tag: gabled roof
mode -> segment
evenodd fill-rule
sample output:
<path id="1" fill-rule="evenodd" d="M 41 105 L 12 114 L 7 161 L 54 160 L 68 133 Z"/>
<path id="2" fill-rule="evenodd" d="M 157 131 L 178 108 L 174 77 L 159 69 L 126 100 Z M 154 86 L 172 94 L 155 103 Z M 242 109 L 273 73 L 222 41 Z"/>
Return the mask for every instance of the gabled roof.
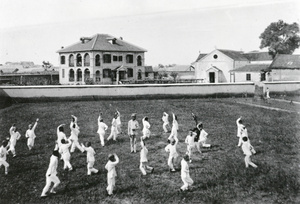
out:
<path id="1" fill-rule="evenodd" d="M 246 65 L 242 67 L 229 71 L 231 72 L 262 72 L 267 70 L 269 66 L 268 64 L 248 64 L 250 65 Z"/>
<path id="2" fill-rule="evenodd" d="M 79 52 L 84 51 L 110 51 L 131 52 L 146 52 L 147 50 L 127 42 L 123 40 L 107 34 L 97 34 L 91 37 L 84 37 L 80 38 L 81 41 L 62 49 L 57 51 L 59 53 Z"/>
<path id="3" fill-rule="evenodd" d="M 239 51 L 228 50 L 218 49 L 218 51 L 219 51 L 226 55 L 232 59 L 236 61 L 249 61 L 243 54 L 243 52 Z"/>
<path id="4" fill-rule="evenodd" d="M 154 72 L 152 66 L 146 66 L 145 67 L 144 66 L 145 70 L 146 73 L 150 73 Z"/>
<path id="5" fill-rule="evenodd" d="M 272 55 L 271 55 L 267 52 L 250 52 L 248 53 L 244 53 L 243 55 L 250 61 L 271 61 L 273 60 Z"/>
<path id="6" fill-rule="evenodd" d="M 207 54 L 200 53 L 195 62 L 197 62 L 201 59 L 207 55 Z"/>
<path id="7" fill-rule="evenodd" d="M 270 69 L 300 69 L 300 55 L 296 55 L 282 54 L 278 54 L 274 59 L 269 68 Z"/>
<path id="8" fill-rule="evenodd" d="M 222 73 L 222 70 L 215 66 L 213 66 L 209 68 L 205 71 L 207 72 L 212 69 L 216 70 L 217 71 L 221 71 Z"/>

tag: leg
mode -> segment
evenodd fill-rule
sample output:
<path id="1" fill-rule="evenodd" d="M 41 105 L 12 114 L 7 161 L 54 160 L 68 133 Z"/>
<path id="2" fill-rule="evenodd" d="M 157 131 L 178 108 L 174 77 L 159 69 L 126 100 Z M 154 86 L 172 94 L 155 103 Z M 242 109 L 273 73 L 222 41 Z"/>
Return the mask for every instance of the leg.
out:
<path id="1" fill-rule="evenodd" d="M 188 189 L 188 182 L 186 181 L 186 177 L 181 176 L 181 178 L 184 184 L 181 188 L 182 191 L 184 191 Z"/>
<path id="2" fill-rule="evenodd" d="M 72 142 L 74 143 L 72 143 L 70 152 L 73 153 L 75 150 L 75 141 Z"/>
<path id="3" fill-rule="evenodd" d="M 54 177 L 53 175 L 52 182 L 54 182 L 54 184 L 51 190 L 50 189 L 50 193 L 56 193 L 54 189 L 60 184 L 60 182 L 59 178 L 55 175 Z"/>
<path id="4" fill-rule="evenodd" d="M 257 168 L 257 165 L 252 162 L 250 156 L 249 157 L 248 164 L 255 168 Z"/>
<path id="5" fill-rule="evenodd" d="M 80 145 L 77 139 L 76 141 L 74 141 L 72 145 L 75 143 L 75 146 L 82 152 L 84 152 L 84 150 Z M 75 150 L 75 147 L 74 148 Z"/>
<path id="6" fill-rule="evenodd" d="M 133 141 L 133 149 L 136 154 L 136 136 L 134 134 Z"/>
<path id="7" fill-rule="evenodd" d="M 46 179 L 46 184 L 44 188 L 43 189 L 41 196 L 42 197 L 46 196 L 46 194 L 49 189 L 51 184 L 51 180 L 50 176 L 47 176 Z"/>
<path id="8" fill-rule="evenodd" d="M 133 138 L 133 136 L 130 136 L 130 141 L 131 153 L 134 152 Z"/>
<path id="9" fill-rule="evenodd" d="M 169 124 L 165 123 L 163 125 L 163 129 L 166 134 L 168 131 L 167 127 L 165 127 Z"/>
<path id="10" fill-rule="evenodd" d="M 141 167 L 139 167 L 143 175 L 144 175 L 148 174 L 146 172 L 145 166 L 141 161 L 140 166 Z"/>
<path id="11" fill-rule="evenodd" d="M 242 137 L 240 135 L 239 138 L 238 146 L 241 146 L 242 142 Z"/>
<path id="12" fill-rule="evenodd" d="M 100 140 L 101 145 L 104 146 L 105 145 L 104 138 L 104 134 L 99 134 Z"/>
<path id="13" fill-rule="evenodd" d="M 169 156 L 168 161 L 168 165 L 171 171 L 175 171 L 173 164 L 173 157 Z"/>
<path id="14" fill-rule="evenodd" d="M 8 169 L 9 165 L 5 160 L 1 160 L 3 161 L 0 161 L 0 168 L 3 164 L 5 168 L 5 172 L 6 176 L 8 173 Z"/>
<path id="15" fill-rule="evenodd" d="M 200 147 L 200 142 L 196 142 L 196 147 L 199 153 L 201 154 L 202 153 Z"/>

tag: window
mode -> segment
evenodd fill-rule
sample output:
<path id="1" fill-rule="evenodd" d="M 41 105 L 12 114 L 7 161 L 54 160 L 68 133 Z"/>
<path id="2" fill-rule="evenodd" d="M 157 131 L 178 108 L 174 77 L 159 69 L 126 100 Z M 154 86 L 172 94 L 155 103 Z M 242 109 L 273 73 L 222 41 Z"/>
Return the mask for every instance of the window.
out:
<path id="1" fill-rule="evenodd" d="M 247 73 L 246 75 L 246 79 L 247 81 L 251 81 L 251 74 Z"/>
<path id="2" fill-rule="evenodd" d="M 123 57 L 121 56 L 113 56 L 113 61 L 118 61 L 122 62 L 123 61 Z"/>
<path id="3" fill-rule="evenodd" d="M 142 78 L 142 73 L 140 69 L 138 72 L 138 80 L 141 80 Z"/>
<path id="4" fill-rule="evenodd" d="M 95 66 L 100 66 L 101 65 L 100 60 L 100 55 L 96 55 L 95 60 Z"/>
<path id="5" fill-rule="evenodd" d="M 109 54 L 104 54 L 103 57 L 103 63 L 111 63 L 111 55 Z"/>
<path id="6" fill-rule="evenodd" d="M 82 56 L 79 54 L 77 54 L 76 59 L 76 66 L 80 67 L 81 65 L 82 67 Z"/>
<path id="7" fill-rule="evenodd" d="M 84 77 L 85 81 L 90 78 L 90 73 L 89 69 L 85 69 L 84 73 Z"/>
<path id="8" fill-rule="evenodd" d="M 113 61 L 118 61 L 118 56 L 113 56 Z"/>
<path id="9" fill-rule="evenodd" d="M 62 69 L 62 78 L 65 78 L 65 69 Z"/>
<path id="10" fill-rule="evenodd" d="M 149 73 L 147 71 L 145 74 L 145 77 L 148 77 L 149 75 Z"/>
<path id="11" fill-rule="evenodd" d="M 103 69 L 103 78 L 110 78 L 111 76 L 111 69 Z"/>
<path id="12" fill-rule="evenodd" d="M 74 70 L 72 69 L 70 69 L 69 74 L 69 81 L 72 82 L 74 81 Z"/>
<path id="13" fill-rule="evenodd" d="M 218 57 L 218 55 L 216 54 L 212 56 L 214 57 L 212 58 L 217 59 Z"/>
<path id="14" fill-rule="evenodd" d="M 126 63 L 133 63 L 133 55 L 126 55 Z"/>
<path id="15" fill-rule="evenodd" d="M 87 52 L 84 56 L 84 66 L 90 66 L 90 57 L 88 53 Z"/>
<path id="16" fill-rule="evenodd" d="M 100 75 L 100 71 L 98 71 L 100 70 L 96 71 L 96 82 L 100 82 L 101 78 Z"/>
<path id="17" fill-rule="evenodd" d="M 60 58 L 60 62 L 61 64 L 65 64 L 65 56 L 61 56 Z"/>
<path id="18" fill-rule="evenodd" d="M 118 56 L 119 59 L 117 60 L 121 62 L 123 61 L 123 56 Z"/>
<path id="19" fill-rule="evenodd" d="M 143 57 L 139 56 L 137 58 L 137 66 L 142 66 L 142 58 Z"/>
<path id="20" fill-rule="evenodd" d="M 77 81 L 82 81 L 82 73 L 81 69 L 78 69 L 77 72 Z"/>
<path id="21" fill-rule="evenodd" d="M 132 68 L 128 68 L 127 71 L 127 75 L 128 79 L 129 77 L 133 77 L 133 69 Z"/>
<path id="22" fill-rule="evenodd" d="M 69 57 L 69 67 L 74 67 L 74 56 L 71 54 Z"/>

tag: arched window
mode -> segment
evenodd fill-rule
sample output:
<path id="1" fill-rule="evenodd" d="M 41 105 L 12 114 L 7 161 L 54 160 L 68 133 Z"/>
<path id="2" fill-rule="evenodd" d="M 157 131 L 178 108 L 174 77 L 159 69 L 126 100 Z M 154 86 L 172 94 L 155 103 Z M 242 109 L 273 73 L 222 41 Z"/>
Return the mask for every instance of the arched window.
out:
<path id="1" fill-rule="evenodd" d="M 100 82 L 101 78 L 100 75 L 100 71 L 98 71 L 100 70 L 96 71 L 96 82 Z"/>
<path id="2" fill-rule="evenodd" d="M 69 71 L 69 81 L 72 82 L 74 81 L 74 71 L 75 70 L 71 69 Z"/>
<path id="3" fill-rule="evenodd" d="M 65 56 L 61 56 L 60 59 L 60 64 L 65 64 Z"/>
<path id="4" fill-rule="evenodd" d="M 71 54 L 69 57 L 69 67 L 74 67 L 74 56 Z"/>
<path id="5" fill-rule="evenodd" d="M 142 78 L 142 73 L 140 69 L 138 72 L 138 80 L 141 80 Z"/>
<path id="6" fill-rule="evenodd" d="M 85 81 L 90 78 L 90 73 L 89 69 L 85 69 L 84 72 L 84 77 Z"/>
<path id="7" fill-rule="evenodd" d="M 137 66 L 142 66 L 142 58 L 143 57 L 139 56 L 137 58 Z"/>
<path id="8" fill-rule="evenodd" d="M 77 54 L 76 59 L 76 65 L 77 67 L 81 67 L 82 65 L 82 58 L 81 54 Z"/>
<path id="9" fill-rule="evenodd" d="M 77 81 L 82 81 L 82 71 L 83 70 L 79 69 L 77 71 Z"/>
<path id="10" fill-rule="evenodd" d="M 96 55 L 95 60 L 95 66 L 100 66 L 101 65 L 100 60 L 100 55 Z"/>
<path id="11" fill-rule="evenodd" d="M 131 68 L 127 68 L 127 75 L 128 79 L 129 77 L 133 77 L 133 69 Z"/>
<path id="12" fill-rule="evenodd" d="M 88 53 L 87 52 L 84 56 L 84 66 L 90 66 L 90 57 Z"/>

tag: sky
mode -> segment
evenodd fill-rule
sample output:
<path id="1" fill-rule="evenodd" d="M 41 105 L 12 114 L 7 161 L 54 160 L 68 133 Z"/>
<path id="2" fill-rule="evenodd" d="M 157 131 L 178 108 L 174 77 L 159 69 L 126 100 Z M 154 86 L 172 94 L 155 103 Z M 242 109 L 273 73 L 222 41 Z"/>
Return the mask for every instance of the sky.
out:
<path id="1" fill-rule="evenodd" d="M 227 49 L 247 52 L 255 50 L 267 51 L 267 49 L 260 50 L 260 35 L 268 25 L 281 19 L 287 23 L 300 23 L 300 1 L 296 0 L 0 0 L 0 64 L 5 64 L 5 62 L 32 61 L 36 64 L 42 64 L 43 60 L 58 66 L 58 50 L 63 46 L 68 46 L 78 42 L 80 37 L 88 37 L 97 34 L 109 34 L 116 37 L 122 37 L 126 41 L 146 49 L 145 64 L 155 66 L 159 64 L 177 64 L 188 65 L 195 61 L 199 53 L 209 53 L 216 49 Z M 294 54 L 300 54 L 299 48 Z"/>

